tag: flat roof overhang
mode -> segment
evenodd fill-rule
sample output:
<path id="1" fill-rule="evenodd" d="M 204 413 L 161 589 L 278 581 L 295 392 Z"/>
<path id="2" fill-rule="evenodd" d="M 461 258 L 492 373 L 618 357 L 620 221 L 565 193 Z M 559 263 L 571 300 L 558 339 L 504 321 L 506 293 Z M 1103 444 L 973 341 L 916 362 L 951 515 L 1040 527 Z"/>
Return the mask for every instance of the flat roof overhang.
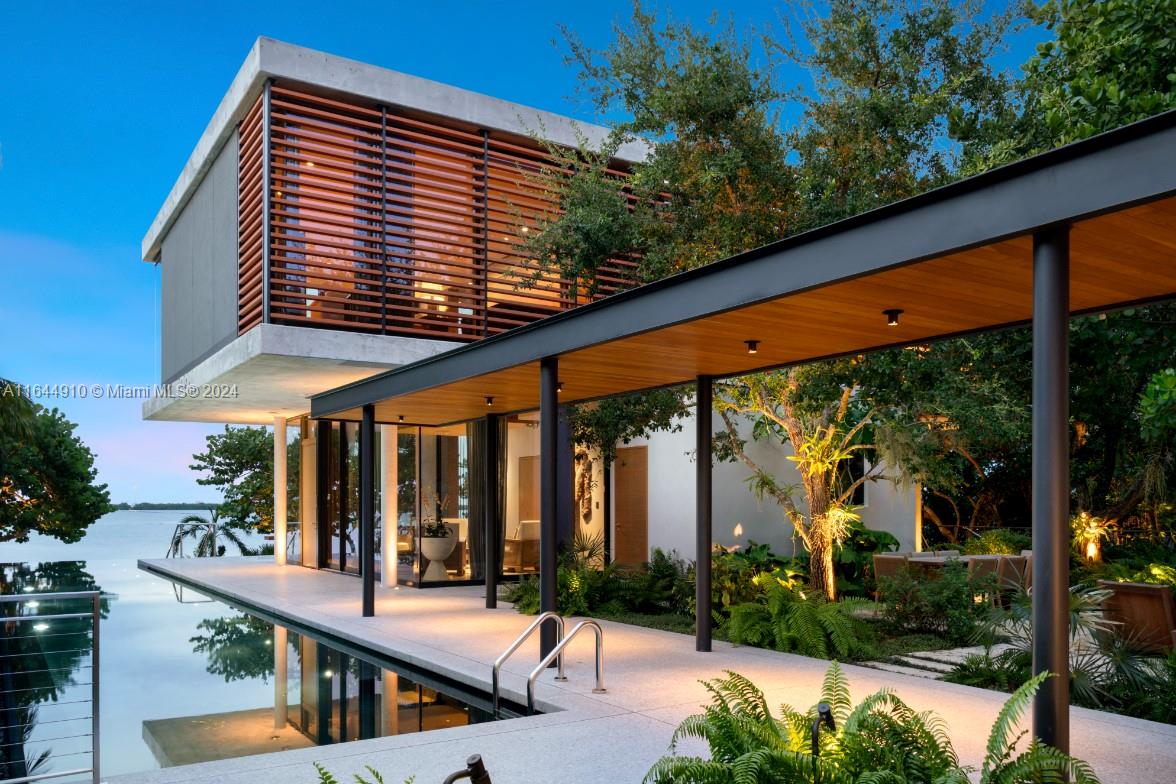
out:
<path id="1" fill-rule="evenodd" d="M 1032 318 L 1033 232 L 1070 223 L 1070 302 L 1072 313 L 1094 312 L 1176 296 L 1176 110 L 1020 161 L 912 198 L 649 284 L 461 348 L 311 397 L 313 417 L 359 420 L 363 405 L 374 403 L 377 421 L 435 425 L 539 407 L 539 360 L 559 357 L 560 402 L 581 402 L 618 394 L 691 382 L 701 375 L 726 376 L 1025 323 Z M 888 328 L 883 309 L 903 309 L 899 325 Z M 757 354 L 749 355 L 745 340 L 760 340 Z"/>
<path id="2" fill-rule="evenodd" d="M 308 413 L 310 396 L 445 351 L 455 344 L 450 341 L 408 338 L 264 323 L 235 338 L 170 381 L 167 387 L 154 388 L 155 395 L 144 400 L 142 414 L 144 420 L 248 424 L 272 424 L 276 417 L 290 418 Z"/>

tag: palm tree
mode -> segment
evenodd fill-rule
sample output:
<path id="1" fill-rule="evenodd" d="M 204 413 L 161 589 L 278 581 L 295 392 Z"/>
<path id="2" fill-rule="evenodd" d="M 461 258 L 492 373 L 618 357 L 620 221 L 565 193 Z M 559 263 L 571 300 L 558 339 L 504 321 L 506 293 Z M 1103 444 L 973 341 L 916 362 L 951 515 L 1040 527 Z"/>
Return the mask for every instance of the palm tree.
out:
<path id="1" fill-rule="evenodd" d="M 194 557 L 212 557 L 224 555 L 226 547 L 219 542 L 223 539 L 236 546 L 240 555 L 253 555 L 258 554 L 242 540 L 236 530 L 226 522 L 221 522 L 220 511 L 216 508 L 210 508 L 208 518 L 195 514 L 187 515 L 180 520 L 176 527 L 168 553 L 168 557 L 182 556 L 182 547 L 184 539 L 191 539 L 195 541 Z"/>

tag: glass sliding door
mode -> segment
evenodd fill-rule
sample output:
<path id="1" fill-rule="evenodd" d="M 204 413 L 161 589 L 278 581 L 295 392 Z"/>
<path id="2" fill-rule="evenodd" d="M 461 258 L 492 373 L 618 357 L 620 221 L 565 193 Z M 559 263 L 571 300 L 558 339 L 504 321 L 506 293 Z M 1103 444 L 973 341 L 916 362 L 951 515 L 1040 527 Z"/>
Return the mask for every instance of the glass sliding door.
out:
<path id="1" fill-rule="evenodd" d="M 481 539 L 480 526 L 471 524 L 470 511 L 470 483 L 469 438 L 465 424 L 440 428 L 421 428 L 419 437 L 418 466 L 420 480 L 419 507 L 420 568 L 422 584 L 472 580 L 471 553 L 474 538 Z"/>
<path id="2" fill-rule="evenodd" d="M 352 422 L 320 422 L 318 455 L 320 475 L 319 491 L 323 497 L 319 507 L 322 514 L 319 522 L 319 565 L 324 568 L 358 574 L 360 566 L 359 549 L 359 424 Z"/>

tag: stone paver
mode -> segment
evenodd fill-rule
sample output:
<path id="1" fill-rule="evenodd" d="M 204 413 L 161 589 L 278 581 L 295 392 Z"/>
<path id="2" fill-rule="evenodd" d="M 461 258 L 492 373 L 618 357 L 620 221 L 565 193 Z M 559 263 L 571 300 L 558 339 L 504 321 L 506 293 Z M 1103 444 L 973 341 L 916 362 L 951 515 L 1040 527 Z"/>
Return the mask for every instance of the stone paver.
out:
<path id="1" fill-rule="evenodd" d="M 370 763 L 394 783 L 415 774 L 417 784 L 432 784 L 459 767 L 470 753 L 482 754 L 496 784 L 523 782 L 639 782 L 650 765 L 664 752 L 676 724 L 707 701 L 700 681 L 730 669 L 746 675 L 763 688 L 771 703 L 805 708 L 816 701 L 828 662 L 716 641 L 713 653 L 695 653 L 693 637 L 604 621 L 607 694 L 592 694 L 593 645 L 589 635 L 569 646 L 567 683 L 541 678 L 538 698 L 545 715 L 175 768 L 114 778 L 110 784 L 196 782 L 308 784 L 317 780 L 311 762 L 322 761 L 343 781 Z M 294 567 L 279 568 L 267 559 L 225 558 L 143 562 L 144 567 L 173 575 L 216 592 L 487 690 L 492 661 L 530 621 L 508 607 L 485 610 L 480 588 L 377 590 L 376 618 L 360 618 L 359 582 L 352 577 Z M 1091 762 L 1106 784 L 1169 784 L 1176 779 L 1176 727 L 1077 708 L 1071 711 L 1073 752 Z M 1008 695 L 847 664 L 855 700 L 887 685 L 918 710 L 933 710 L 945 718 L 962 762 L 978 764 L 992 720 Z M 526 673 L 537 659 L 537 642 L 524 647 L 506 667 L 503 690 L 516 700 L 522 698 Z"/>

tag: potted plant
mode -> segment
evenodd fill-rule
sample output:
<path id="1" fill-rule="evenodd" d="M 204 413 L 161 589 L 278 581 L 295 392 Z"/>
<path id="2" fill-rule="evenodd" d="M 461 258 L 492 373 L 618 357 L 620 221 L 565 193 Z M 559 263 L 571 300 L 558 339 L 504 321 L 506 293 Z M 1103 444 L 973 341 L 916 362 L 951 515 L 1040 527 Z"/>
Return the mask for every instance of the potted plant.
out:
<path id="1" fill-rule="evenodd" d="M 421 538 L 421 553 L 430 562 L 422 577 L 422 581 L 442 581 L 448 578 L 444 560 L 451 555 L 457 544 L 457 537 L 452 527 L 441 519 L 440 510 L 444 505 L 441 498 L 431 505 L 435 511 L 433 515 L 424 517 Z"/>

